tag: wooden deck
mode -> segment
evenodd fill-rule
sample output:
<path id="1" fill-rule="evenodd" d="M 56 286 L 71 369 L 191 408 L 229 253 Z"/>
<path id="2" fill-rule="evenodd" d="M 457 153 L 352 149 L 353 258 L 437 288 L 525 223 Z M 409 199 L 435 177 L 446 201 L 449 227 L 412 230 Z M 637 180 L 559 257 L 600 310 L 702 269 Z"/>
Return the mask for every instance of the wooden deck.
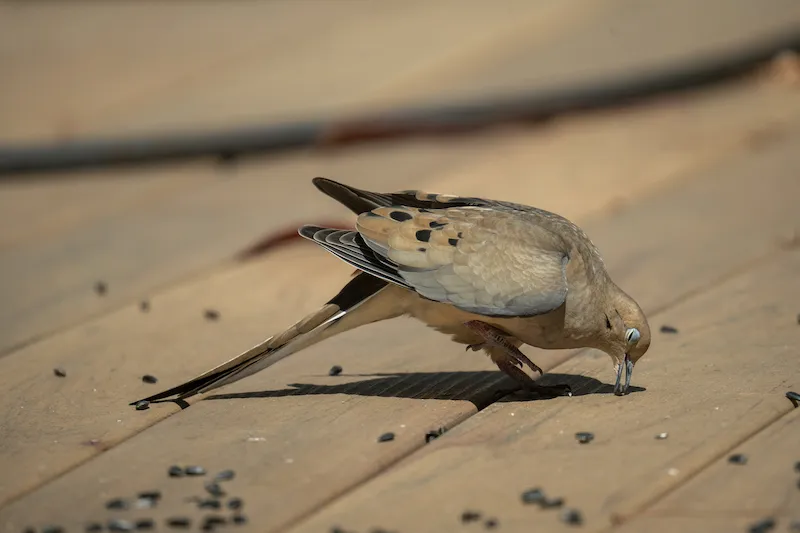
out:
<path id="1" fill-rule="evenodd" d="M 225 167 L 206 161 L 79 172 L 0 183 L 0 533 L 54 525 L 81 532 L 91 522 L 153 518 L 164 532 L 168 518 L 187 517 L 197 531 L 208 515 L 234 516 L 233 510 L 199 509 L 192 496 L 207 498 L 203 485 L 215 472 L 233 468 L 237 477 L 222 484 L 230 497 L 241 497 L 246 523 L 225 525 L 225 530 L 263 532 L 393 531 L 420 532 L 483 530 L 514 531 L 731 532 L 772 517 L 779 532 L 800 521 L 800 413 L 784 395 L 800 386 L 800 84 L 760 72 L 714 87 L 654 99 L 625 109 L 570 115 L 537 127 L 502 127 L 481 133 L 252 158 Z M 337 2 L 8 2 L 0 4 L 0 143 L 231 125 L 327 113 L 341 113 L 586 81 L 692 55 L 800 23 L 797 0 L 643 2 L 635 0 Z M 308 243 L 295 242 L 248 261 L 234 260 L 237 253 L 265 236 L 309 221 L 352 221 L 352 215 L 314 189 L 309 180 L 318 174 L 374 190 L 421 189 L 518 201 L 556 211 L 578 222 L 600 248 L 614 279 L 641 303 L 655 332 L 652 347 L 634 375 L 635 392 L 621 399 L 610 394 L 611 364 L 598 351 L 527 352 L 547 373 L 543 380 L 570 382 L 575 397 L 535 401 L 495 394 L 510 385 L 489 360 L 406 318 L 375 324 L 326 341 L 252 377 L 179 407 L 168 403 L 135 412 L 128 402 L 185 380 L 237 354 L 313 310 L 341 287 L 352 269 Z M 154 508 L 106 509 L 107 501 L 157 489 L 163 496 Z M 521 493 L 537 487 L 566 501 L 560 510 L 522 504 Z M 170 465 L 203 465 L 206 477 L 168 478 Z M 564 509 L 580 510 L 581 526 L 563 522 Z M 596 437 L 582 446 L 573 436 L 582 430 Z M 461 521 L 465 510 L 481 514 L 475 524 Z M 426 444 L 426 433 L 441 428 L 447 432 Z M 735 452 L 746 455 L 746 465 L 728 461 Z M 385 431 L 397 434 L 392 442 L 376 442 Z M 204 319 L 207 308 L 219 311 L 218 321 Z M 158 384 L 142 383 L 143 374 L 157 375 Z M 340 376 L 327 375 L 332 364 L 344 367 Z M 101 296 L 92 288 L 99 280 L 108 286 Z"/>

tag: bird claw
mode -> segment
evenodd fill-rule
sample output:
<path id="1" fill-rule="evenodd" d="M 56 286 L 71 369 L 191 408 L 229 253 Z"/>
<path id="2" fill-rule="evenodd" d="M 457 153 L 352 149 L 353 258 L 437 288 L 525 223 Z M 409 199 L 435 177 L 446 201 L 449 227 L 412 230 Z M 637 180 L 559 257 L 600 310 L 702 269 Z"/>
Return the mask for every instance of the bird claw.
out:
<path id="1" fill-rule="evenodd" d="M 468 350 L 476 351 L 480 350 L 486 346 L 486 343 L 480 343 L 476 344 L 471 344 L 466 346 L 465 351 L 470 351 Z"/>

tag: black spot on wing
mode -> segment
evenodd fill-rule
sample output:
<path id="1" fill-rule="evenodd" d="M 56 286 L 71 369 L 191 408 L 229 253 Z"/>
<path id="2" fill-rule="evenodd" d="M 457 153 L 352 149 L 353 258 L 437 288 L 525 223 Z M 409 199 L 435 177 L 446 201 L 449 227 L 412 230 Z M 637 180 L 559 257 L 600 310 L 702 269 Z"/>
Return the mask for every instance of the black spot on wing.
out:
<path id="1" fill-rule="evenodd" d="M 392 211 L 389 217 L 396 221 L 401 222 L 409 220 L 413 218 L 411 214 L 401 211 Z"/>
<path id="2" fill-rule="evenodd" d="M 437 221 L 433 221 L 429 223 L 429 227 L 433 229 L 439 229 L 446 226 L 448 224 L 446 223 L 442 223 Z"/>
<path id="3" fill-rule="evenodd" d="M 431 230 L 420 230 L 416 232 L 415 236 L 418 241 L 423 242 L 429 242 L 431 235 Z"/>
<path id="4" fill-rule="evenodd" d="M 459 239 L 455 239 L 451 238 L 452 239 L 448 239 L 448 243 L 452 246 L 457 246 L 458 240 Z"/>

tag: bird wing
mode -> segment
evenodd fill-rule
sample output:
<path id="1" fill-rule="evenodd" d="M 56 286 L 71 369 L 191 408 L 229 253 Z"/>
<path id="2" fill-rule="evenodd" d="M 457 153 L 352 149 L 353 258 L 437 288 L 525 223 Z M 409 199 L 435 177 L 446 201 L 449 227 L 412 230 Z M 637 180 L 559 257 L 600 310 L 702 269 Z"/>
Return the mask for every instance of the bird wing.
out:
<path id="1" fill-rule="evenodd" d="M 301 235 L 313 240 L 348 263 L 375 276 L 414 291 L 428 299 L 450 304 L 465 311 L 488 316 L 534 316 L 552 311 L 563 304 L 567 295 L 566 269 L 568 248 L 562 237 L 513 211 L 478 205 L 465 205 L 451 200 L 457 207 L 433 208 L 394 205 L 379 207 L 363 213 L 357 218 L 356 231 L 335 230 L 308 225 L 301 229 Z M 400 195 L 437 205 L 446 204 L 451 197 L 412 191 L 393 194 L 393 201 L 401 201 Z"/>

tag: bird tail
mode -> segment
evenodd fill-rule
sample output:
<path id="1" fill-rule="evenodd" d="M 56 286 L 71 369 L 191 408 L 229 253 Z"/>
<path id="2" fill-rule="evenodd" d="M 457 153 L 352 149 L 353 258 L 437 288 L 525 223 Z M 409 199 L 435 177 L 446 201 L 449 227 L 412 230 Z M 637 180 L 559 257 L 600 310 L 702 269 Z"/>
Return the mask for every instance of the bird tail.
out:
<path id="1" fill-rule="evenodd" d="M 182 399 L 206 392 L 234 382 L 260 371 L 296 352 L 337 334 L 365 324 L 387 319 L 402 314 L 402 306 L 392 302 L 393 294 L 386 282 L 365 273 L 359 273 L 334 297 L 318 310 L 304 318 L 283 332 L 269 338 L 238 356 L 185 383 L 144 399 L 151 402 L 168 398 Z M 383 292 L 384 298 L 373 298 Z"/>

